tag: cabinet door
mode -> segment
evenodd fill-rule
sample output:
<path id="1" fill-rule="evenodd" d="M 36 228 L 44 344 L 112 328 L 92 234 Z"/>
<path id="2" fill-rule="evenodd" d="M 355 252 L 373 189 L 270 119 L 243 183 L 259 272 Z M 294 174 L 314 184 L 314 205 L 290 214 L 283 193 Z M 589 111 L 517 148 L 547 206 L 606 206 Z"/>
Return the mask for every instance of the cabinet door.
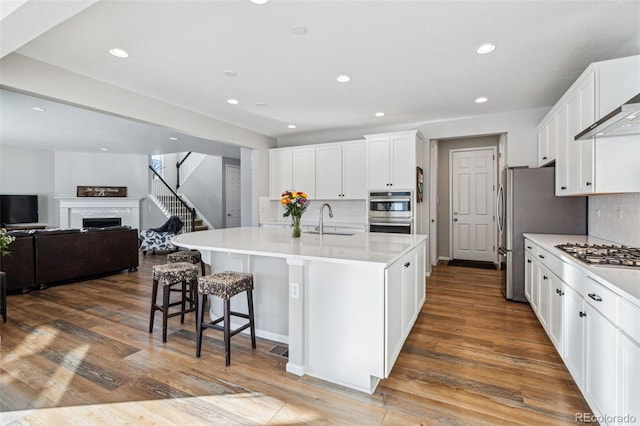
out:
<path id="1" fill-rule="evenodd" d="M 416 158 L 416 146 L 415 137 L 411 136 L 391 137 L 392 160 L 391 167 L 391 188 L 394 190 L 415 190 L 416 182 L 416 168 L 415 164 Z"/>
<path id="2" fill-rule="evenodd" d="M 546 162 L 548 149 L 548 139 L 549 127 L 548 123 L 544 123 L 538 130 L 537 134 L 538 154 L 538 166 L 542 166 Z"/>
<path id="3" fill-rule="evenodd" d="M 574 141 L 575 135 L 580 132 L 579 127 L 579 117 L 578 94 L 576 90 L 567 97 L 566 106 L 566 124 L 567 140 L 566 157 L 567 168 L 566 172 L 567 176 L 567 188 L 566 195 L 578 194 L 579 164 L 579 152 L 578 147 L 581 141 Z"/>
<path id="4" fill-rule="evenodd" d="M 582 389 L 583 383 L 583 371 L 584 341 L 585 319 L 583 308 L 583 301 L 582 297 L 579 293 L 569 286 L 565 284 L 565 306 L 563 326 L 564 334 L 565 364 L 572 375 L 578 387 Z"/>
<path id="5" fill-rule="evenodd" d="M 366 199 L 367 195 L 366 166 L 366 147 L 365 142 L 359 142 L 355 143 L 345 143 L 342 147 L 342 191 L 343 199 Z"/>
<path id="6" fill-rule="evenodd" d="M 640 345 L 622 333 L 618 335 L 618 360 L 619 364 L 618 373 L 618 406 L 615 412 L 621 415 L 627 415 L 636 419 L 640 419 Z"/>
<path id="7" fill-rule="evenodd" d="M 602 414 L 616 413 L 616 355 L 618 331 L 611 322 L 589 304 L 585 302 L 586 321 L 585 374 L 585 396 L 594 403 Z"/>
<path id="8" fill-rule="evenodd" d="M 564 285 L 560 279 L 552 273 L 550 276 L 550 287 L 549 314 L 547 324 L 547 328 L 549 336 L 561 357 L 564 355 L 563 345 L 563 310 L 565 290 L 564 289 Z"/>
<path id="9" fill-rule="evenodd" d="M 558 109 L 556 113 L 557 121 L 557 134 L 556 151 L 555 192 L 557 196 L 568 195 L 568 150 L 569 144 L 567 136 L 567 122 L 566 105 L 563 103 Z"/>
<path id="10" fill-rule="evenodd" d="M 418 281 L 417 276 L 417 251 L 414 250 L 406 256 L 403 261 L 404 273 L 403 281 L 404 291 L 404 305 L 403 309 L 404 313 L 404 317 L 403 321 L 404 325 L 404 336 L 408 335 L 414 322 L 415 317 L 417 313 L 417 285 Z"/>
<path id="11" fill-rule="evenodd" d="M 549 298 L 551 290 L 551 273 L 546 267 L 541 264 L 538 264 L 538 293 L 539 297 L 538 302 L 538 316 L 542 325 L 545 330 L 548 330 L 549 306 Z"/>
<path id="12" fill-rule="evenodd" d="M 293 160 L 293 190 L 306 192 L 310 199 L 316 198 L 315 195 L 315 180 L 316 176 L 315 169 L 316 165 L 315 160 L 315 147 L 308 148 L 294 148 L 292 156 Z"/>
<path id="13" fill-rule="evenodd" d="M 587 140 L 575 141 L 578 145 L 578 192 L 582 194 L 593 193 L 595 188 L 594 175 L 594 166 L 595 144 L 593 139 Z M 596 112 L 595 97 L 595 72 L 587 75 L 577 88 L 578 114 L 578 132 L 583 130 L 595 121 Z"/>
<path id="14" fill-rule="evenodd" d="M 269 184 L 269 194 L 271 199 L 279 199 L 284 191 L 292 189 L 293 185 L 293 158 L 291 149 L 278 149 L 269 151 L 269 173 L 270 177 Z"/>
<path id="15" fill-rule="evenodd" d="M 404 339 L 403 302 L 404 304 L 403 287 L 404 263 L 402 260 L 398 260 L 385 270 L 385 340 L 385 377 L 388 377 L 391 369 L 402 347 Z"/>
<path id="16" fill-rule="evenodd" d="M 369 189 L 389 189 L 390 179 L 390 147 L 388 138 L 380 139 L 371 139 L 367 141 L 368 163 L 368 181 Z"/>
<path id="17" fill-rule="evenodd" d="M 534 263 L 533 256 L 525 252 L 525 296 L 532 306 L 533 308 L 532 292 L 533 282 L 535 279 L 535 274 L 534 272 L 536 268 Z"/>
<path id="18" fill-rule="evenodd" d="M 539 263 L 535 258 L 532 262 L 531 281 L 530 298 L 529 300 L 532 308 L 537 315 L 539 315 L 539 280 L 540 270 Z"/>
<path id="19" fill-rule="evenodd" d="M 340 199 L 342 192 L 342 176 L 341 172 L 344 168 L 342 161 L 342 150 L 340 145 L 333 145 L 325 147 L 320 146 L 316 148 L 316 170 L 317 174 L 316 185 L 316 199 Z"/>

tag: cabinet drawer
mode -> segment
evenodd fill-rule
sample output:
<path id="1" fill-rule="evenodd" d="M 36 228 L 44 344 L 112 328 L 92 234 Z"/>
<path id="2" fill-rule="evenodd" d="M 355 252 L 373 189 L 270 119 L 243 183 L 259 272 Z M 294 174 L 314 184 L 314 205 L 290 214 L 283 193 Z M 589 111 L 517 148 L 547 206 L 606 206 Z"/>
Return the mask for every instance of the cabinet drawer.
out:
<path id="1" fill-rule="evenodd" d="M 626 300 L 620 297 L 618 300 L 618 325 L 623 332 L 640 344 L 640 309 Z"/>
<path id="2" fill-rule="evenodd" d="M 525 239 L 525 252 L 529 253 L 537 259 L 538 259 L 538 251 L 539 249 L 537 245 L 533 243 L 529 240 Z"/>
<path id="3" fill-rule="evenodd" d="M 617 324 L 617 301 L 619 297 L 614 293 L 601 285 L 589 277 L 584 280 L 584 293 L 582 294 L 586 302 L 588 303 L 600 312 L 610 321 L 615 324 Z"/>

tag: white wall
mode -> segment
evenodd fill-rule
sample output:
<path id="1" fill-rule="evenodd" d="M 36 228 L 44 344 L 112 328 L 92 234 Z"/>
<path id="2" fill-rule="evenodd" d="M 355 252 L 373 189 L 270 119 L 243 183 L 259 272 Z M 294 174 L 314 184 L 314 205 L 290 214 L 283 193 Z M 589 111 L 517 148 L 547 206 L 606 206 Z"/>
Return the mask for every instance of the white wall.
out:
<path id="1" fill-rule="evenodd" d="M 216 229 L 223 227 L 224 223 L 222 215 L 223 184 L 222 157 L 212 156 L 207 156 L 181 188 L 181 191 L 186 197 L 197 209 L 204 218 Z"/>
<path id="2" fill-rule="evenodd" d="M 54 166 L 54 153 L 50 151 L 27 149 L 2 145 L 0 149 L 0 194 L 37 194 L 39 198 L 39 223 L 57 227 L 57 219 L 56 204 L 53 198 L 55 193 L 54 183 L 55 179 Z"/>
<path id="3" fill-rule="evenodd" d="M 77 185 L 86 186 L 98 185 L 109 186 L 127 186 L 127 197 L 134 198 L 142 198 L 148 194 L 148 156 L 144 155 L 96 153 L 55 152 L 55 197 L 76 197 Z"/>
<path id="4" fill-rule="evenodd" d="M 640 193 L 632 193 L 628 194 L 602 195 L 589 197 L 589 234 L 615 242 L 633 247 L 640 247 Z"/>

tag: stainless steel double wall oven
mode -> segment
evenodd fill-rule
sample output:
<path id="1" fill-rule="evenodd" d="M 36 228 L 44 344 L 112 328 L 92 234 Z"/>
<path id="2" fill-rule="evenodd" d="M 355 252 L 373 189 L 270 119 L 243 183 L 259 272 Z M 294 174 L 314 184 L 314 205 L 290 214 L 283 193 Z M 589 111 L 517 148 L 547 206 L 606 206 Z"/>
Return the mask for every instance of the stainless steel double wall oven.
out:
<path id="1" fill-rule="evenodd" d="M 411 191 L 399 191 L 395 192 L 370 192 L 369 197 L 369 232 L 375 232 L 396 233 L 409 234 L 413 233 L 413 195 Z"/>

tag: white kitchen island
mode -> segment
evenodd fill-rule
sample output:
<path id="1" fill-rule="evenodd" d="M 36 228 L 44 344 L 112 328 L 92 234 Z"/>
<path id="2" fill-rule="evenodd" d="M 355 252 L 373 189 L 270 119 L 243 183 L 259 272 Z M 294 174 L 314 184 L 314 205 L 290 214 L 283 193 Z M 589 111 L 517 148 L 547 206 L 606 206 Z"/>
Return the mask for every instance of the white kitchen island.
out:
<path id="1" fill-rule="evenodd" d="M 289 230 L 245 227 L 187 233 L 173 237 L 175 246 L 199 250 L 214 272 L 231 270 L 254 273 L 254 300 L 257 336 L 289 344 L 287 371 L 301 376 L 305 374 L 368 393 L 373 393 L 380 380 L 387 377 L 425 300 L 425 255 L 427 236 L 374 233 L 360 233 L 352 235 L 330 235 L 304 234 L 298 239 L 292 239 Z M 246 312 L 246 298 L 238 296 L 232 299 L 232 309 Z M 212 317 L 219 316 L 222 304 L 212 303 Z"/>

